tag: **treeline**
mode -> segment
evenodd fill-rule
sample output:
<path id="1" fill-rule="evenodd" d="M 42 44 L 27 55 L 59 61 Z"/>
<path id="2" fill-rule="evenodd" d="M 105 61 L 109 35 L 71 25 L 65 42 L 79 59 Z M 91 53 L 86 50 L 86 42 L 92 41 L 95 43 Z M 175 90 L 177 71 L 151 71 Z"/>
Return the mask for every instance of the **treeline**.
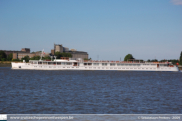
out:
<path id="1" fill-rule="evenodd" d="M 166 59 L 160 60 L 158 61 L 157 59 L 149 60 L 151 59 L 147 60 L 147 62 L 171 62 L 175 65 L 178 63 L 180 63 L 180 61 L 176 59 L 164 60 Z"/>
<path id="2" fill-rule="evenodd" d="M 164 59 L 159 61 L 156 59 L 150 60 L 149 58 L 148 62 L 164 62 L 169 61 L 167 62 L 172 62 L 172 64 L 176 65 L 177 64 L 182 65 L 182 53 L 181 51 L 179 61 L 178 59 L 174 59 L 166 60 Z"/>
<path id="3" fill-rule="evenodd" d="M 153 60 L 148 59 L 147 62 L 168 62 L 166 61 L 171 62 L 175 65 L 177 64 L 182 65 L 182 52 L 181 52 L 179 60 L 177 59 L 172 59 L 168 60 L 162 59 L 164 60 L 151 59 Z M 131 55 L 133 54 L 127 54 L 124 59 L 124 61 L 133 61 L 131 60 L 136 59 Z M 144 60 L 136 60 L 141 62 Z"/>
<path id="4" fill-rule="evenodd" d="M 13 55 L 12 53 L 7 56 L 5 52 L 4 51 L 0 51 L 0 61 L 12 61 Z"/>

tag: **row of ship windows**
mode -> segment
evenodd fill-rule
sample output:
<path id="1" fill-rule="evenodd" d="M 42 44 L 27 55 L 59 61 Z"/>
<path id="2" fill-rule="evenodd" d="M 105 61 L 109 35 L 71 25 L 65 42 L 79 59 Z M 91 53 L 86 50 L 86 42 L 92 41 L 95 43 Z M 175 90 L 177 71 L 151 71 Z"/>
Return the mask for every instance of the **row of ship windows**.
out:
<path id="1" fill-rule="evenodd" d="M 102 63 L 102 66 L 108 66 L 106 65 L 114 66 L 118 65 L 116 66 L 138 66 L 143 65 L 147 66 L 148 65 L 152 66 L 156 66 L 156 64 L 129 64 L 117 63 L 118 64 L 114 63 Z M 92 65 L 92 63 L 84 63 L 84 66 L 91 65 Z M 99 63 L 93 63 L 93 67 L 94 66 L 99 66 Z"/>
<path id="2" fill-rule="evenodd" d="M 107 68 L 101 67 L 97 67 L 97 69 L 158 69 L 156 68 L 109 68 L 105 67 Z M 56 67 L 58 68 L 78 68 L 80 67 Z M 96 67 L 85 67 L 86 70 L 87 68 L 90 69 L 96 69 Z M 36 67 L 43 68 L 41 67 L 47 68 L 47 66 L 33 66 Z M 48 66 L 48 68 L 56 68 L 55 66 L 51 67 L 53 66 Z M 162 69 L 168 69 L 166 68 L 159 68 Z M 170 69 L 172 68 L 167 68 Z"/>
<path id="3" fill-rule="evenodd" d="M 118 64 L 114 63 L 101 63 L 102 66 L 108 66 L 106 65 L 114 66 L 118 65 L 116 66 L 141 66 L 139 65 L 150 66 L 148 65 L 152 66 L 156 66 L 156 64 L 130 64 L 116 63 Z M 41 64 L 46 65 L 74 65 L 70 62 L 38 62 L 38 64 L 40 64 L 43 65 Z M 88 66 L 86 65 L 91 66 L 93 64 L 93 66 L 99 66 L 99 63 L 88 63 L 84 63 L 84 66 Z M 165 64 L 164 64 L 160 64 L 160 66 L 169 66 Z M 37 64 L 37 62 L 30 62 L 33 64 Z"/>
<path id="4" fill-rule="evenodd" d="M 72 65 L 72 63 L 70 62 L 38 62 L 38 64 L 49 65 Z M 31 64 L 37 64 L 37 62 L 31 62 Z"/>
<path id="5" fill-rule="evenodd" d="M 114 63 L 109 63 L 111 64 L 106 63 L 102 63 L 102 66 L 108 66 L 106 65 L 114 66 L 118 65 L 116 66 L 140 66 L 140 64 L 126 64 L 116 63 L 118 64 Z M 94 66 L 99 66 L 99 63 L 93 63 Z M 87 63 L 89 64 L 85 63 L 84 62 L 85 67 L 87 65 L 92 65 L 92 62 L 91 64 Z"/>

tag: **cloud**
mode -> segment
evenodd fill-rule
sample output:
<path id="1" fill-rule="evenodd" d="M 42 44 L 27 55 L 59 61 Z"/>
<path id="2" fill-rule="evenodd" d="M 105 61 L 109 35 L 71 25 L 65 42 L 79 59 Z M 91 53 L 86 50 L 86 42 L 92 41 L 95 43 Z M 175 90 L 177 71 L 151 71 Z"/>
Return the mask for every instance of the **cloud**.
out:
<path id="1" fill-rule="evenodd" d="M 178 5 L 182 5 L 182 0 L 171 0 L 173 4 Z"/>

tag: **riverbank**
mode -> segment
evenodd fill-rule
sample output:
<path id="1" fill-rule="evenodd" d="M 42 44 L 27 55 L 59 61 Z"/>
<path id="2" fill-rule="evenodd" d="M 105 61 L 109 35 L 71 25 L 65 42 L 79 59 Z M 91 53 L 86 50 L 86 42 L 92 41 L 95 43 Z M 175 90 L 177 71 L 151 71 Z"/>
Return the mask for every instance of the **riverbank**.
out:
<path id="1" fill-rule="evenodd" d="M 11 62 L 18 62 L 16 61 L 0 61 L 0 67 L 11 67 Z"/>
<path id="2" fill-rule="evenodd" d="M 11 67 L 11 63 L 6 64 L 4 63 L 0 63 L 0 67 Z"/>

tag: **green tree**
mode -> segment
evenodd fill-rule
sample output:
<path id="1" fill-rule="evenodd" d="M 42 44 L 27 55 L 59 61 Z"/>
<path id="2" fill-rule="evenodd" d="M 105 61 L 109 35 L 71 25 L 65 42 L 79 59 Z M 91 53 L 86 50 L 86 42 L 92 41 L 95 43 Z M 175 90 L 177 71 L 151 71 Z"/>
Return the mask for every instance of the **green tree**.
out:
<path id="1" fill-rule="evenodd" d="M 62 54 L 59 52 L 55 52 L 55 56 L 58 56 L 55 58 L 60 59 L 61 56 L 62 58 Z"/>
<path id="2" fill-rule="evenodd" d="M 21 61 L 18 59 L 13 59 L 13 61 Z"/>
<path id="3" fill-rule="evenodd" d="M 153 59 L 153 60 L 150 61 L 152 62 L 158 62 L 158 60 L 157 59 Z"/>
<path id="4" fill-rule="evenodd" d="M 72 54 L 68 53 L 65 53 L 55 52 L 55 56 L 58 56 L 55 58 L 60 59 L 62 57 L 72 57 Z"/>
<path id="5" fill-rule="evenodd" d="M 42 57 L 43 60 L 51 60 L 50 56 L 44 56 L 46 57 Z"/>
<path id="6" fill-rule="evenodd" d="M 40 56 L 34 56 L 29 59 L 31 60 L 40 60 Z"/>
<path id="7" fill-rule="evenodd" d="M 71 59 L 72 55 L 73 54 L 68 53 L 64 53 L 65 55 L 65 57 L 70 57 Z"/>
<path id="8" fill-rule="evenodd" d="M 26 60 L 24 61 L 29 62 L 30 59 L 29 56 L 26 56 L 20 60 L 23 60 L 21 61 Z"/>
<path id="9" fill-rule="evenodd" d="M 8 61 L 11 61 L 13 57 L 13 53 L 12 53 L 8 55 L 7 58 Z"/>
<path id="10" fill-rule="evenodd" d="M 124 61 L 132 61 L 129 59 L 134 59 L 132 55 L 133 54 L 129 54 L 125 56 Z"/>
<path id="11" fill-rule="evenodd" d="M 169 60 L 166 61 L 171 62 L 173 63 L 171 64 L 177 65 L 175 64 L 180 62 L 179 61 L 175 59 L 171 60 L 173 59 Z"/>
<path id="12" fill-rule="evenodd" d="M 181 51 L 179 64 L 182 65 L 182 51 Z"/>
<path id="13" fill-rule="evenodd" d="M 0 51 L 0 61 L 5 61 L 7 57 L 6 53 L 4 51 Z"/>
<path id="14" fill-rule="evenodd" d="M 147 62 L 150 62 L 150 59 L 148 59 Z"/>

